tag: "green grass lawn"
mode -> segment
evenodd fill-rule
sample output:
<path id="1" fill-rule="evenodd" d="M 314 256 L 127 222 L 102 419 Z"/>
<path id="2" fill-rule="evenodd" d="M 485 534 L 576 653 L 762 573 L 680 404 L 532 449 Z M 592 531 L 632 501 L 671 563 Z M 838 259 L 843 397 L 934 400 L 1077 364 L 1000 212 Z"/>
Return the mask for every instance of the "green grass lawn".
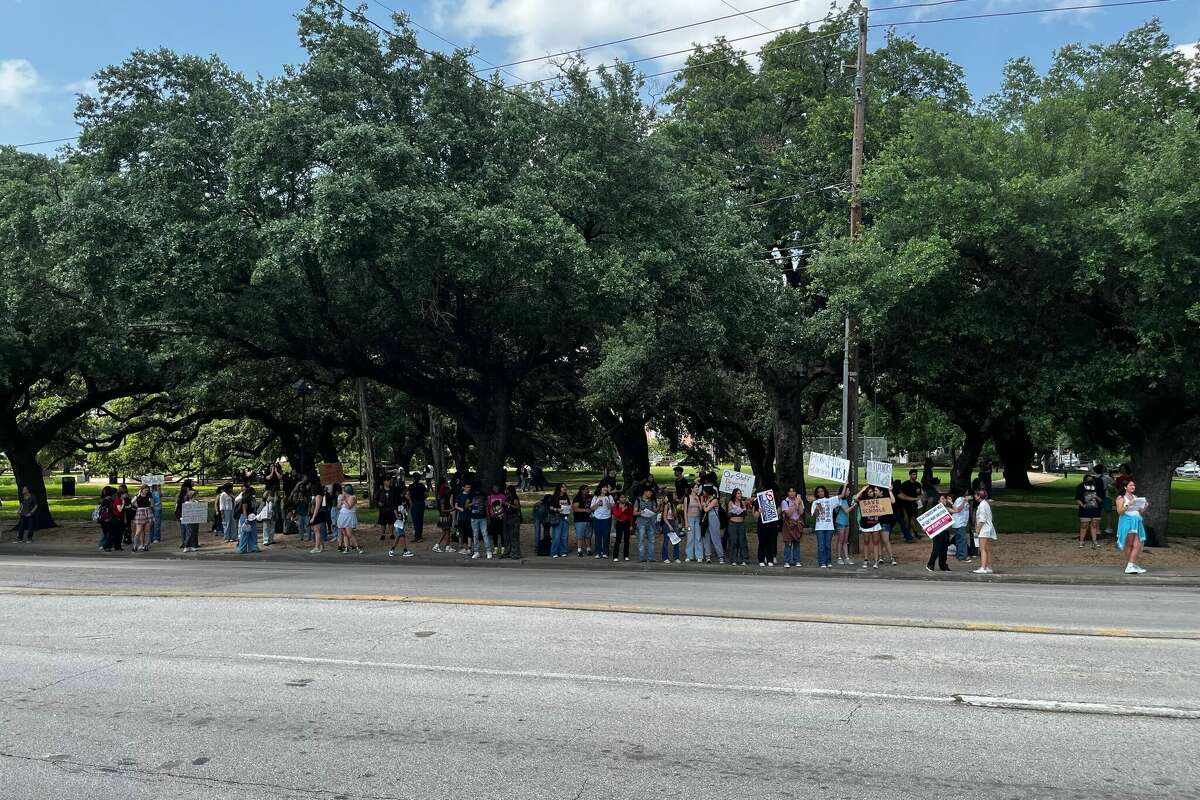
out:
<path id="1" fill-rule="evenodd" d="M 1056 504 L 1062 508 L 1032 508 L 1005 505 L 996 509 L 996 521 L 1000 532 L 1070 532 L 1078 530 L 1073 496 L 1080 477 L 1074 476 L 1022 491 L 997 490 L 995 498 L 999 501 Z M 101 483 L 79 484 L 76 497 L 61 498 L 59 475 L 47 480 L 51 512 L 58 521 L 85 521 L 90 519 L 102 487 Z M 1173 513 L 1179 511 L 1200 509 L 1200 480 L 1175 479 L 1173 486 L 1170 534 L 1178 536 L 1200 536 L 1200 514 Z M 549 487 L 560 481 L 567 484 L 572 493 L 582 484 L 593 486 L 600 480 L 601 472 L 569 472 L 547 471 L 546 477 Z M 0 479 L 0 523 L 15 521 L 17 504 L 15 484 L 9 475 Z M 652 472 L 663 487 L 671 487 L 673 480 L 672 467 L 653 467 Z M 176 487 L 168 485 L 166 489 L 164 505 L 169 515 L 172 511 Z M 215 498 L 216 484 L 198 488 L 202 499 Z M 830 482 L 808 479 L 809 492 L 818 485 L 833 486 Z M 948 470 L 934 470 L 944 484 L 949 482 Z M 695 476 L 696 468 L 685 468 L 685 475 Z M 906 474 L 906 470 L 898 466 L 896 475 Z"/>

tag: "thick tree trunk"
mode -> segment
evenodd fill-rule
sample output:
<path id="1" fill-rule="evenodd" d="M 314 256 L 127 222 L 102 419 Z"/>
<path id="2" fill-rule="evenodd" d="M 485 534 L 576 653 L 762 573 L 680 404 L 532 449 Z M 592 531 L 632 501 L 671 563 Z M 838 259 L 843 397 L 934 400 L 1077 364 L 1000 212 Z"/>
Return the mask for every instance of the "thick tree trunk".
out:
<path id="1" fill-rule="evenodd" d="M 475 420 L 464 420 L 462 424 L 475 443 L 479 462 L 477 479 L 486 490 L 493 484 L 503 487 L 505 483 L 505 464 L 512 441 L 513 425 L 511 402 L 511 387 L 499 380 L 492 382 L 490 396 L 481 399 L 480 418 Z"/>
<path id="2" fill-rule="evenodd" d="M 638 414 L 625 414 L 614 418 L 614 424 L 608 425 L 609 435 L 618 453 L 621 463 L 623 487 L 632 487 L 636 481 L 650 474 L 649 450 L 644 421 Z"/>
<path id="3" fill-rule="evenodd" d="M 999 426 L 992 436 L 998 455 L 1003 466 L 1003 473 L 1006 489 L 1031 489 L 1032 485 L 1029 479 L 1028 472 L 1036 451 L 1024 422 L 1020 417 L 1016 417 L 1006 424 Z"/>
<path id="4" fill-rule="evenodd" d="M 803 401 L 796 396 L 783 393 L 774 393 L 773 401 L 775 408 L 774 433 L 774 444 L 777 485 L 782 492 L 794 487 L 801 498 L 807 498 L 805 479 L 803 433 L 803 424 L 805 420 Z"/>
<path id="5" fill-rule="evenodd" d="M 18 490 L 22 487 L 28 487 L 38 501 L 38 509 L 35 515 L 35 526 L 39 529 L 57 527 L 49 509 L 47 491 L 41 467 L 36 458 L 36 452 L 22 442 L 9 439 L 5 441 L 3 449 L 12 467 Z"/>
<path id="6" fill-rule="evenodd" d="M 988 438 L 982 431 L 974 430 L 964 430 L 965 437 L 963 445 L 953 461 L 951 476 L 951 490 L 956 496 L 966 492 L 970 489 L 972 473 L 978 461 L 979 456 Z"/>
<path id="7" fill-rule="evenodd" d="M 1149 504 L 1142 516 L 1147 529 L 1147 545 L 1153 547 L 1167 547 L 1171 488 L 1178 457 L 1179 441 L 1173 429 L 1164 426 L 1149 430 L 1143 440 L 1132 448 L 1130 466 L 1136 482 L 1136 495 L 1147 498 Z"/>
<path id="8" fill-rule="evenodd" d="M 752 471 L 755 476 L 755 491 L 761 491 L 778 488 L 775 466 L 775 438 L 773 432 L 762 438 L 756 438 L 749 436 L 743 436 L 742 440 Z"/>
<path id="9" fill-rule="evenodd" d="M 323 463 L 337 463 L 340 458 L 333 435 L 333 427 L 327 420 L 323 420 L 318 432 L 316 447 L 318 453 Z"/>
<path id="10" fill-rule="evenodd" d="M 469 446 L 469 439 L 461 422 L 456 421 L 454 434 L 449 443 L 456 472 L 461 479 L 471 475 L 470 461 L 468 456 Z"/>

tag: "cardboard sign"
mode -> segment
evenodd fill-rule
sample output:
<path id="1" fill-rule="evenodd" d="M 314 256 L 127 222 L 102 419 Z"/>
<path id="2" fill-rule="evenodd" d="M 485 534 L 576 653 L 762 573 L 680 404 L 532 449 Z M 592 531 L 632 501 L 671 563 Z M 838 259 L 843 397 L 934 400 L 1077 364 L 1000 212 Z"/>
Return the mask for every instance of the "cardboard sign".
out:
<path id="1" fill-rule="evenodd" d="M 318 465 L 319 478 L 321 485 L 328 486 L 334 484 L 343 483 L 345 479 L 345 475 L 342 463 L 322 463 Z"/>
<path id="2" fill-rule="evenodd" d="M 809 460 L 808 473 L 811 477 L 831 480 L 838 483 L 844 483 L 848 481 L 850 468 L 850 463 L 847 459 L 816 453 L 812 453 Z"/>
<path id="3" fill-rule="evenodd" d="M 184 503 L 181 512 L 181 523 L 186 524 L 203 524 L 207 522 L 208 518 L 208 510 L 207 503 L 195 501 Z"/>
<path id="4" fill-rule="evenodd" d="M 779 520 L 778 509 L 773 490 L 768 490 L 763 492 L 758 493 L 757 498 L 758 505 L 760 512 L 759 521 L 765 523 L 771 523 Z"/>
<path id="5" fill-rule="evenodd" d="M 917 518 L 917 522 L 926 533 L 929 538 L 933 538 L 939 533 L 953 525 L 953 517 L 949 510 L 939 502 Z"/>
<path id="6" fill-rule="evenodd" d="M 891 489 L 893 477 L 893 466 L 891 462 L 884 462 L 868 460 L 866 468 L 866 479 L 868 485 Z"/>
<path id="7" fill-rule="evenodd" d="M 143 475 L 140 480 L 141 485 L 150 486 L 163 486 L 165 483 L 165 475 Z"/>
<path id="8" fill-rule="evenodd" d="M 893 505 L 890 498 L 875 498 L 871 499 L 865 498 L 859 501 L 859 506 L 860 512 L 863 517 L 879 517 L 889 515 L 893 513 Z"/>
<path id="9" fill-rule="evenodd" d="M 753 493 L 755 479 L 753 475 L 728 469 L 723 471 L 719 491 L 724 494 L 731 494 L 736 489 L 740 489 L 743 497 L 750 497 Z"/>

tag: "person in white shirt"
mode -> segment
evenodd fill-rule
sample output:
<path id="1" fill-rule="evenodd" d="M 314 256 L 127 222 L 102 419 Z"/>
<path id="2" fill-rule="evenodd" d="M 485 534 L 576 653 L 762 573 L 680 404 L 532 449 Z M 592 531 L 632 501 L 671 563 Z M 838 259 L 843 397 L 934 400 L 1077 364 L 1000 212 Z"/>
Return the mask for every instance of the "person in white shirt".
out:
<path id="1" fill-rule="evenodd" d="M 993 574 L 992 561 L 992 547 L 997 538 L 996 530 L 994 525 L 991 507 L 988 501 L 988 491 L 981 485 L 976 491 L 975 495 L 979 505 L 976 510 L 975 535 L 975 543 L 980 552 L 981 566 L 973 572 L 976 574 Z"/>
<path id="2" fill-rule="evenodd" d="M 955 498 L 950 506 L 951 513 L 953 520 L 953 539 L 956 552 L 956 559 L 961 562 L 970 562 L 968 539 L 968 531 L 970 524 L 971 509 L 969 497 L 964 494 Z"/>
<path id="3" fill-rule="evenodd" d="M 223 532 L 224 542 L 232 542 L 237 540 L 236 523 L 234 517 L 235 501 L 231 484 L 225 484 L 220 489 L 217 501 L 217 509 L 221 516 L 221 521 Z"/>
<path id="4" fill-rule="evenodd" d="M 610 488 L 607 484 L 603 484 L 598 487 L 597 494 L 592 497 L 590 505 L 592 524 L 593 545 L 595 549 L 595 559 L 608 558 L 614 499 L 610 493 Z"/>

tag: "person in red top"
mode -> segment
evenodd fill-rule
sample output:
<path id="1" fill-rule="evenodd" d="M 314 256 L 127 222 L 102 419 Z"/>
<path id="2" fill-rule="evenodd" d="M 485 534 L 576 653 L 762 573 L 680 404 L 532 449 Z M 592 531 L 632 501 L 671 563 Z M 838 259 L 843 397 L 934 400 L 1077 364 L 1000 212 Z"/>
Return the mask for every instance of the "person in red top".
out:
<path id="1" fill-rule="evenodd" d="M 621 492 L 617 492 L 615 496 L 616 500 L 612 510 L 615 533 L 613 548 L 613 562 L 618 561 L 622 556 L 622 546 L 624 560 L 629 561 L 630 535 L 634 517 L 634 509 L 628 498 Z"/>

